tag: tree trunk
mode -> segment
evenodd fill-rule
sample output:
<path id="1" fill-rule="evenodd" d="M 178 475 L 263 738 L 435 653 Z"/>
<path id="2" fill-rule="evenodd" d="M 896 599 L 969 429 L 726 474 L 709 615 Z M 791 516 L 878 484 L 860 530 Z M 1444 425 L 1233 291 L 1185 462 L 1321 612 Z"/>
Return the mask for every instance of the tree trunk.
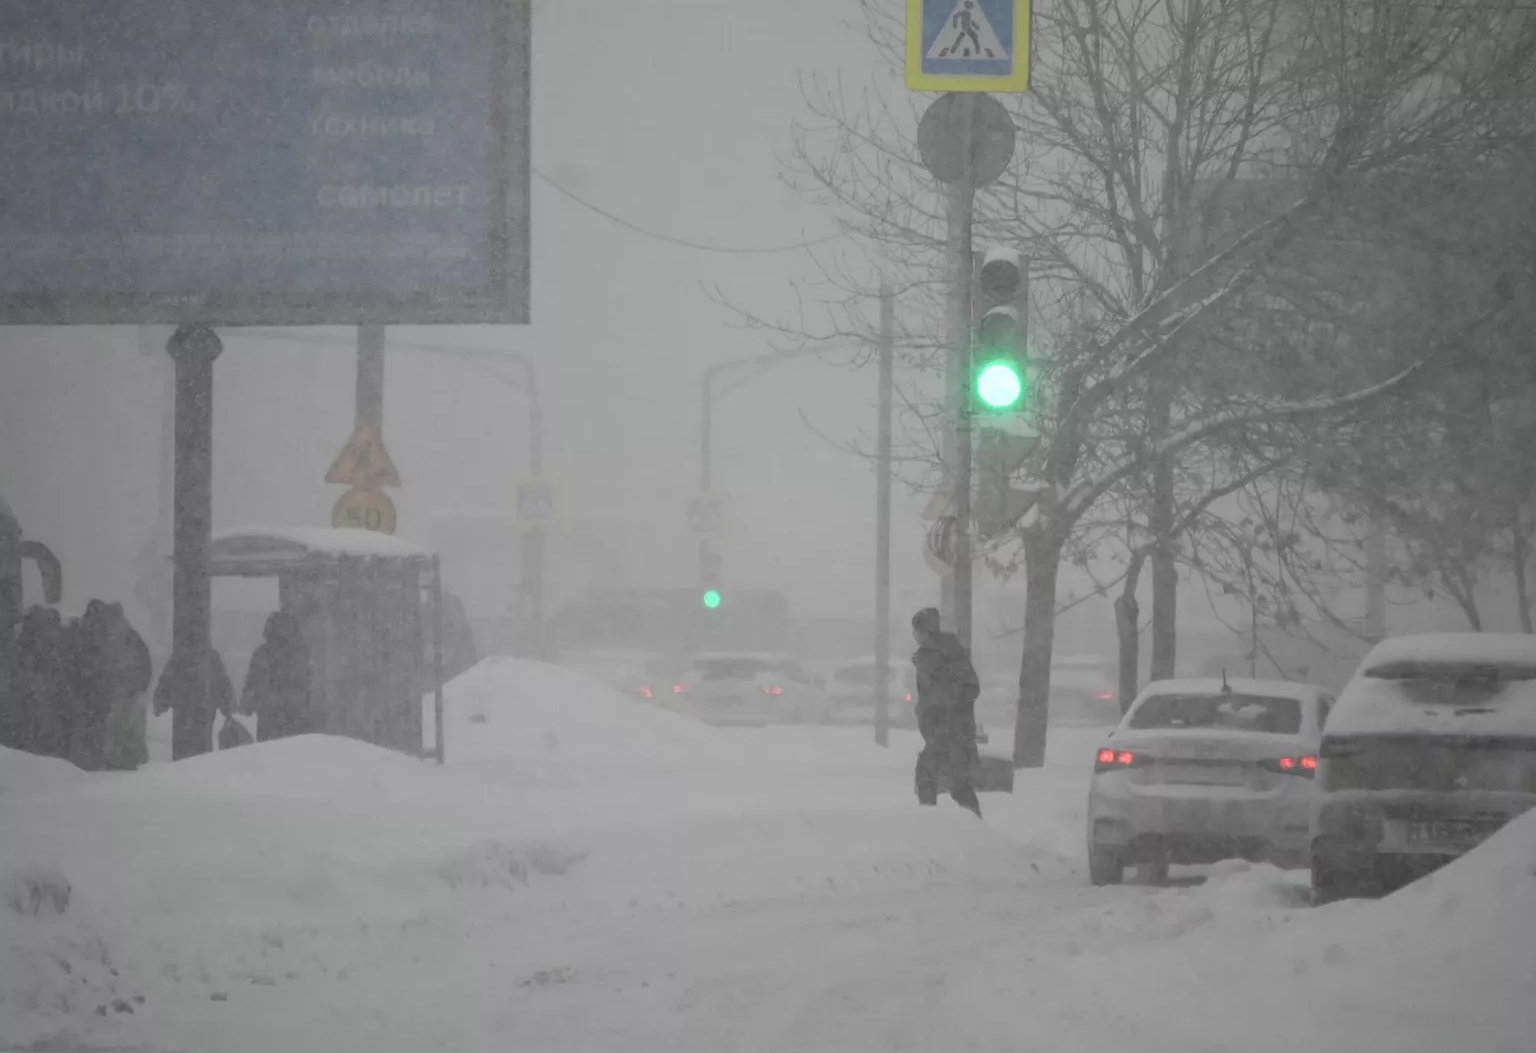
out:
<path id="1" fill-rule="evenodd" d="M 1178 573 L 1176 562 L 1177 540 L 1173 535 L 1175 518 L 1172 456 L 1160 458 L 1154 467 L 1150 526 L 1155 540 L 1151 558 L 1152 582 L 1152 650 L 1150 676 L 1152 680 L 1170 679 L 1175 677 Z"/>
<path id="2" fill-rule="evenodd" d="M 1121 594 L 1114 602 L 1114 607 L 1118 644 L 1118 702 L 1123 716 L 1139 689 L 1139 624 L 1140 610 L 1136 594 L 1145 557 L 1145 551 L 1135 551 L 1128 564 Z"/>
<path id="3" fill-rule="evenodd" d="M 1532 608 L 1526 576 L 1527 556 L 1527 542 L 1523 531 L 1524 525 L 1519 506 L 1515 505 L 1512 510 L 1511 520 L 1513 571 L 1515 581 L 1516 597 L 1522 631 L 1528 635 L 1536 631 L 1533 627 Z"/>
<path id="4" fill-rule="evenodd" d="M 1057 580 L 1064 539 L 1056 532 L 1025 531 L 1026 595 L 1024 633 L 1014 745 L 1014 764 L 1016 768 L 1037 768 L 1043 766 L 1048 722 L 1048 703 L 1055 625 Z"/>

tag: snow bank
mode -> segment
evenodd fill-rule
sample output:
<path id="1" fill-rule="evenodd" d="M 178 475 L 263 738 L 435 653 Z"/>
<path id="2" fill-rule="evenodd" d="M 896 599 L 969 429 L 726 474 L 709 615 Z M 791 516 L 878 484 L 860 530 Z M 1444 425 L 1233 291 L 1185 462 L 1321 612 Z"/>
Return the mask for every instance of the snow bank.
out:
<path id="1" fill-rule="evenodd" d="M 28 753 L 0 747 L 0 804 L 12 798 L 51 793 L 80 786 L 100 776 L 85 772 L 69 762 L 55 758 L 38 756 Z"/>
<path id="2" fill-rule="evenodd" d="M 609 778 L 682 771 L 708 756 L 717 744 L 708 729 L 687 718 L 632 699 L 580 670 L 511 658 L 489 658 L 447 684 L 444 694 L 446 755 L 452 766 L 494 766 L 542 781 Z M 434 745 L 431 719 L 426 720 L 428 745 Z"/>
<path id="3" fill-rule="evenodd" d="M 1497 1053 L 1525 1053 L 1536 1030 L 1536 1001 L 1530 997 L 1536 974 L 1536 813 L 1529 813 L 1464 859 L 1382 901 L 1346 901 L 1315 911 L 1302 906 L 1300 876 L 1237 863 L 1217 866 L 1208 885 L 1163 896 L 1156 890 L 1125 888 L 1107 902 L 1097 930 L 1123 932 L 1123 946 L 1079 955 L 1081 928 L 1053 947 L 1048 936 L 986 956 L 952 982 L 961 993 L 950 1005 L 976 1045 L 1004 1047 L 1018 1025 L 1009 1005 L 1047 1000 L 1053 1011 L 1032 1034 L 1038 1048 L 1131 1048 L 1158 1053 L 1240 1049 L 1258 1053 L 1312 1050 L 1322 1053 L 1441 1053 L 1453 1049 Z M 1050 961 L 1045 971 L 1030 962 Z"/>

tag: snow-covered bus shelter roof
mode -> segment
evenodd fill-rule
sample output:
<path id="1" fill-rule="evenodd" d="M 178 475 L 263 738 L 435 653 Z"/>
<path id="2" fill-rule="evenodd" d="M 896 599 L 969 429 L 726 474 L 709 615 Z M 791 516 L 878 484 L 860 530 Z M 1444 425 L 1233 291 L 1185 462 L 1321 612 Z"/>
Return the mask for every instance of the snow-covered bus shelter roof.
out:
<path id="1" fill-rule="evenodd" d="M 433 557 L 429 551 L 412 543 L 381 533 L 359 529 L 294 527 L 290 528 L 246 528 L 216 532 L 210 541 L 210 571 L 215 576 L 263 577 L 333 565 L 345 560 L 377 560 L 425 563 Z"/>

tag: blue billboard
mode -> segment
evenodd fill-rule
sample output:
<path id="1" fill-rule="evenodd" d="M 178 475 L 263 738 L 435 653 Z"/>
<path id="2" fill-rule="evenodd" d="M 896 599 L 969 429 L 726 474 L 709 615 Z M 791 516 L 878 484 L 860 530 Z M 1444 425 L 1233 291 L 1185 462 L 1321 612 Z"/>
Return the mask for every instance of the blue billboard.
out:
<path id="1" fill-rule="evenodd" d="M 0 0 L 0 322 L 14 324 L 202 324 L 225 325 L 527 323 L 529 311 L 529 0 Z"/>

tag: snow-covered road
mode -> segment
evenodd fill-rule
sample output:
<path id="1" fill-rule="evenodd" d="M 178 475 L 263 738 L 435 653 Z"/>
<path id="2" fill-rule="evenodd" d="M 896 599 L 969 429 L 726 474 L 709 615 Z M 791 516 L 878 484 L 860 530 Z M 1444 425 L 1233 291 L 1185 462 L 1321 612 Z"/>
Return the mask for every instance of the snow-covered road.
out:
<path id="1" fill-rule="evenodd" d="M 1307 908 L 1304 874 L 1229 863 L 1167 888 L 1091 888 L 1083 875 L 1083 808 L 1096 730 L 1057 729 L 1045 770 L 1020 773 L 1015 795 L 988 795 L 983 823 L 950 804 L 918 810 L 910 798 L 911 741 L 880 751 L 857 729 L 710 730 L 613 695 L 564 670 L 491 661 L 457 681 L 450 699 L 450 765 L 445 771 L 340 739 L 297 739 L 115 777 L 84 777 L 35 758 L 0 755 L 0 870 L 8 895 L 64 877 L 72 887 L 68 909 L 0 909 L 0 1048 L 170 1050 L 203 1053 L 458 1051 L 663 1051 L 1062 1050 L 1317 1050 L 1527 1053 L 1535 1028 L 1536 823 L 1518 824 L 1467 860 L 1387 901 Z"/>

